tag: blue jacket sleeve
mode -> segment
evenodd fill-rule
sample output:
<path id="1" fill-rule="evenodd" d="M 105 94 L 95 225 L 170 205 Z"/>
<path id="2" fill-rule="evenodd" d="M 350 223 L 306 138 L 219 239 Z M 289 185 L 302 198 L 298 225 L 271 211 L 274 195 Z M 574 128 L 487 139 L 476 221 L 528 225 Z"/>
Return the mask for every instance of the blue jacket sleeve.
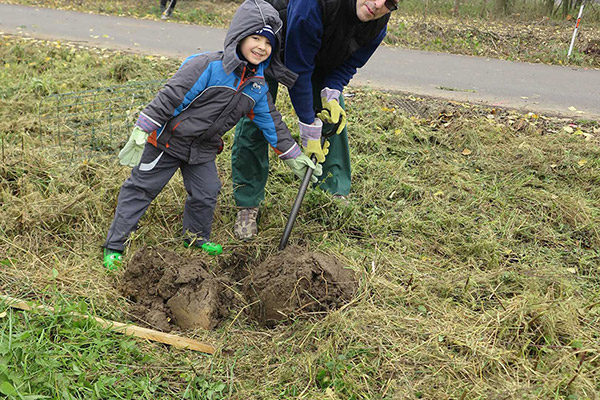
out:
<path id="1" fill-rule="evenodd" d="M 267 92 L 266 96 L 262 97 L 260 101 L 255 106 L 251 118 L 262 132 L 264 137 L 274 150 L 281 160 L 299 157 L 301 153 L 301 149 L 293 138 L 287 126 L 283 121 L 281 115 L 274 106 L 271 95 Z"/>
<path id="2" fill-rule="evenodd" d="M 285 61 L 286 66 L 298 75 L 296 82 L 289 92 L 293 106 L 299 118 L 303 123 L 310 124 L 314 121 L 315 115 L 314 110 L 311 78 L 314 70 L 314 60 L 321 46 L 321 40 L 323 33 L 321 10 L 317 0 L 290 0 L 288 6 L 288 23 L 286 36 Z"/>
<path id="3" fill-rule="evenodd" d="M 375 39 L 369 44 L 359 49 L 347 60 L 340 66 L 330 73 L 325 80 L 325 87 L 338 90 L 342 92 L 344 87 L 348 84 L 357 71 L 357 69 L 363 67 L 373 54 L 386 36 L 387 30 L 386 26 Z"/>

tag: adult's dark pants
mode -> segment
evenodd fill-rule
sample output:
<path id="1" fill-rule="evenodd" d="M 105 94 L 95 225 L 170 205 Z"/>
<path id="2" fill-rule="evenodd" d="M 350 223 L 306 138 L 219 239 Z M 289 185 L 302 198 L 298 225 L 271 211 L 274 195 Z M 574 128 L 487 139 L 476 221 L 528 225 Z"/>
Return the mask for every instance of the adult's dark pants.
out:
<path id="1" fill-rule="evenodd" d="M 161 9 L 166 9 L 168 5 L 169 7 L 169 9 L 172 10 L 175 8 L 177 1 L 178 0 L 160 0 Z"/>
<path id="2" fill-rule="evenodd" d="M 269 156 L 268 143 L 256 125 L 248 118 L 242 118 L 235 128 L 234 141 L 232 149 L 232 178 L 235 204 L 239 207 L 258 207 L 264 199 L 264 191 L 268 176 L 269 166 Z M 330 145 L 329 152 L 323 165 L 323 172 L 317 184 L 325 191 L 335 194 L 347 196 L 350 192 L 351 180 L 351 171 L 347 127 L 342 132 L 329 138 Z M 313 88 L 314 104 L 321 104 L 320 93 L 323 84 L 313 82 Z M 278 85 L 276 81 L 267 80 L 274 102 L 277 95 Z M 345 109 L 343 96 L 340 96 L 340 105 Z"/>
<path id="3" fill-rule="evenodd" d="M 137 227 L 138 223 L 150 204 L 161 191 L 177 170 L 181 170 L 184 186 L 187 192 L 187 197 L 184 208 L 183 221 L 183 235 L 193 235 L 198 241 L 209 241 L 214 211 L 221 186 L 215 162 L 211 161 L 201 164 L 189 164 L 163 152 L 147 142 L 139 165 L 133 168 L 130 176 L 122 185 L 118 198 L 118 203 L 112 223 L 108 232 L 104 248 L 123 251 L 128 237 Z"/>

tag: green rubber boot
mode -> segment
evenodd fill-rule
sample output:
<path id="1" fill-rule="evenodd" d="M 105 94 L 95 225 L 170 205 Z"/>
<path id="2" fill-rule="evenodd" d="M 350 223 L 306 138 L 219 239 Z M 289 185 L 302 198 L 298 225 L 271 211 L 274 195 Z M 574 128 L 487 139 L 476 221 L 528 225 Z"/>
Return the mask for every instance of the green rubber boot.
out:
<path id="1" fill-rule="evenodd" d="M 198 248 L 205 252 L 209 255 L 218 255 L 222 254 L 223 250 L 221 245 L 216 243 L 210 242 L 206 242 L 200 245 L 195 243 L 197 242 L 193 242 L 193 247 Z M 191 246 L 189 241 L 185 240 L 184 245 L 187 249 Z"/>
<path id="2" fill-rule="evenodd" d="M 122 252 L 105 248 L 104 247 L 103 258 L 103 264 L 106 269 L 111 272 L 118 270 L 122 265 Z"/>

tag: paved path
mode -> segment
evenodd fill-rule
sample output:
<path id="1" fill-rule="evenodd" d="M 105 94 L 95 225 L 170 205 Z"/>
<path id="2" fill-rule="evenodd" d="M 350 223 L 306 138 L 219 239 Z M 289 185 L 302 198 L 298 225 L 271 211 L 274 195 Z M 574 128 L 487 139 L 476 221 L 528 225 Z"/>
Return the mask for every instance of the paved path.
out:
<path id="1" fill-rule="evenodd" d="M 573 116 L 600 120 L 600 70 L 511 62 L 493 59 L 381 47 L 365 67 L 359 71 L 351 84 L 366 84 L 372 87 L 409 92 L 414 94 L 518 108 L 527 111 Z M 0 32 L 40 38 L 74 41 L 97 46 L 183 58 L 198 51 L 221 50 L 226 30 L 193 25 L 188 25 L 162 21 L 142 20 L 16 5 L 0 4 Z"/>

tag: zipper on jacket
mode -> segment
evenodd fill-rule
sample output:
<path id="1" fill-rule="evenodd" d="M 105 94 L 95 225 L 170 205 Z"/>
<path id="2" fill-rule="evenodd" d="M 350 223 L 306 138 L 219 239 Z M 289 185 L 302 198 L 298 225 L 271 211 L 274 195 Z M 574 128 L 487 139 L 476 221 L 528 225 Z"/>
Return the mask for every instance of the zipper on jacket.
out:
<path id="1" fill-rule="evenodd" d="M 236 91 L 239 90 L 242 85 L 247 81 L 251 79 L 256 76 L 256 70 L 253 70 L 249 68 L 248 69 L 250 73 L 246 75 L 247 66 L 245 64 L 244 66 L 239 83 L 237 84 Z"/>

